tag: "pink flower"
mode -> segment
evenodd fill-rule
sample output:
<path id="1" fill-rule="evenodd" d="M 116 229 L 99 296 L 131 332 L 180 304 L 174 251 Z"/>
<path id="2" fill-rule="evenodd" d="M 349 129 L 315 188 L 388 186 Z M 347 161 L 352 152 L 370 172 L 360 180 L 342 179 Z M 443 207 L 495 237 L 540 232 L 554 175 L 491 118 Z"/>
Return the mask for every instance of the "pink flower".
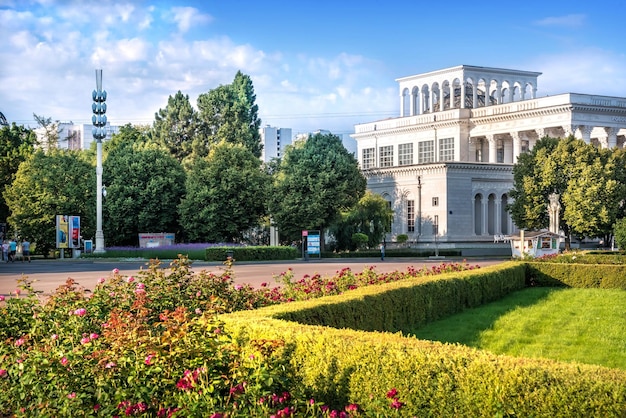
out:
<path id="1" fill-rule="evenodd" d="M 197 315 L 201 315 L 202 314 L 202 310 L 200 308 L 196 308 L 195 311 L 195 312 Z"/>
<path id="2" fill-rule="evenodd" d="M 146 293 L 145 289 L 141 288 L 137 288 L 136 287 L 135 292 L 138 296 L 140 294 L 144 294 Z"/>
<path id="3" fill-rule="evenodd" d="M 0 369 L 0 378 L 2 377 L 6 377 L 8 373 L 6 369 Z"/>
<path id="4" fill-rule="evenodd" d="M 135 281 L 133 280 L 135 280 L 133 276 L 129 276 L 126 280 L 127 283 L 131 283 Z"/>
<path id="5" fill-rule="evenodd" d="M 51 337 L 52 340 L 54 341 L 58 340 L 59 336 L 56 334 L 52 334 Z"/>
<path id="6" fill-rule="evenodd" d="M 5 296 L 4 295 L 0 295 L 0 302 L 5 300 Z"/>
<path id="7" fill-rule="evenodd" d="M 388 397 L 386 398 L 394 398 L 397 394 L 398 393 L 396 388 L 392 388 L 391 390 L 387 392 L 386 396 Z"/>
<path id="8" fill-rule="evenodd" d="M 16 295 L 18 295 L 19 296 L 21 292 L 21 290 L 20 289 L 16 289 L 15 291 Z"/>
<path id="9" fill-rule="evenodd" d="M 151 363 L 152 359 L 156 356 L 154 354 L 150 354 L 145 358 L 144 363 L 147 365 L 151 365 Z"/>
<path id="10" fill-rule="evenodd" d="M 67 395 L 67 397 L 68 399 L 72 399 L 76 397 L 76 394 L 77 393 L 73 392 Z"/>
<path id="11" fill-rule="evenodd" d="M 80 342 L 84 345 L 84 344 L 88 344 L 90 342 L 90 338 L 88 337 L 83 337 Z"/>
<path id="12" fill-rule="evenodd" d="M 115 273 L 115 275 L 119 274 L 119 270 L 118 268 L 114 268 L 112 271 L 114 275 Z"/>
<path id="13" fill-rule="evenodd" d="M 89 337 L 92 340 L 99 338 L 99 334 L 95 333 L 91 333 Z"/>
<path id="14" fill-rule="evenodd" d="M 66 366 L 68 363 L 68 359 L 66 357 L 62 357 L 60 361 L 60 363 L 64 366 Z"/>
<path id="15" fill-rule="evenodd" d="M 20 346 L 24 344 L 25 340 L 22 338 L 20 338 L 15 341 L 15 346 L 19 347 Z"/>
<path id="16" fill-rule="evenodd" d="M 238 284 L 237 283 L 234 287 L 234 289 L 238 291 L 242 289 L 243 287 L 242 285 Z"/>
<path id="17" fill-rule="evenodd" d="M 105 366 L 105 368 L 109 369 L 112 368 L 116 367 L 116 363 L 112 362 L 108 362 Z"/>
<path id="18" fill-rule="evenodd" d="M 136 287 L 138 289 L 144 289 L 145 287 L 144 283 L 140 283 L 142 282 L 138 283 L 137 282 Z"/>
<path id="19" fill-rule="evenodd" d="M 102 277 L 98 279 L 97 283 L 100 284 L 104 284 L 106 279 Z"/>
<path id="20" fill-rule="evenodd" d="M 404 406 L 404 403 L 399 401 L 397 398 L 394 398 L 390 406 L 391 408 L 396 409 L 398 410 Z"/>
<path id="21" fill-rule="evenodd" d="M 74 315 L 81 316 L 81 317 L 85 315 L 86 313 L 86 309 L 84 308 L 79 308 L 74 311 Z"/>

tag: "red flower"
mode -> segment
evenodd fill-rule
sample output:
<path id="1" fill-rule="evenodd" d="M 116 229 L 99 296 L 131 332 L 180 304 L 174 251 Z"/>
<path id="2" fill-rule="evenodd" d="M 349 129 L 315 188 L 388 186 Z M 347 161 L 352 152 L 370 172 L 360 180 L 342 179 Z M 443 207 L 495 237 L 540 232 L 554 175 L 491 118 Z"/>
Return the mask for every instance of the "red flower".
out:
<path id="1" fill-rule="evenodd" d="M 395 398 L 398 392 L 397 392 L 396 388 L 392 388 L 391 390 L 387 392 L 386 396 L 388 397 L 386 398 Z"/>

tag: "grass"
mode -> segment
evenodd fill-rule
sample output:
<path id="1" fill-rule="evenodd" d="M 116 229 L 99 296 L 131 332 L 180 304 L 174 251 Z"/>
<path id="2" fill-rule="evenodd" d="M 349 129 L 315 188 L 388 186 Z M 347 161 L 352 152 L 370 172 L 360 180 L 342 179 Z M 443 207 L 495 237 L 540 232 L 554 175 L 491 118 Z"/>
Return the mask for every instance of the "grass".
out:
<path id="1" fill-rule="evenodd" d="M 564 361 L 599 365 L 614 368 L 626 369 L 626 290 L 553 288 L 529 288 L 510 295 L 504 299 L 467 311 L 407 332 L 418 338 L 466 345 L 496 353 L 522 357 L 547 358 Z"/>

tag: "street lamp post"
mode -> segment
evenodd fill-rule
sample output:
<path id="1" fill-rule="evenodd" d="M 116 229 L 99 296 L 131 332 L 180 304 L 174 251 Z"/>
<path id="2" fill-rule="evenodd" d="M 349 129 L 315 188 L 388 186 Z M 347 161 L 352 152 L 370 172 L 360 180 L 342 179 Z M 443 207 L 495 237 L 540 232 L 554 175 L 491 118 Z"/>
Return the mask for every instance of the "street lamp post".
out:
<path id="1" fill-rule="evenodd" d="M 97 207 L 97 221 L 94 253 L 104 253 L 105 249 L 104 236 L 102 226 L 102 199 L 103 195 L 102 176 L 103 171 L 102 164 L 102 140 L 107 137 L 105 128 L 107 121 L 106 114 L 106 99 L 107 93 L 102 88 L 102 69 L 95 70 L 96 76 L 96 83 L 97 89 L 92 92 L 93 103 L 92 106 L 93 113 L 92 120 L 93 125 L 92 132 L 94 138 L 97 144 L 97 160 L 96 173 L 97 183 L 96 187 Z"/>

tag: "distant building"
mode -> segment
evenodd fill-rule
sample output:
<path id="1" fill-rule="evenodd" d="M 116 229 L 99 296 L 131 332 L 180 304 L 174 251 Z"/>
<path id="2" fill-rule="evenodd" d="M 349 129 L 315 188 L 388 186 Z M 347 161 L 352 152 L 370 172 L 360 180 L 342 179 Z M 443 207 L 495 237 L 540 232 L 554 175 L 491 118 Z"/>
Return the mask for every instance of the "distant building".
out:
<path id="1" fill-rule="evenodd" d="M 71 149 L 75 150 L 84 149 L 89 149 L 94 141 L 92 133 L 93 124 L 75 124 L 71 122 L 61 122 L 55 125 L 58 135 L 57 149 Z M 34 129 L 39 143 L 42 148 L 47 148 L 46 128 L 41 127 Z M 105 141 L 110 140 L 113 135 L 119 132 L 120 126 L 111 126 L 108 122 L 106 126 L 107 134 Z"/>
<path id="2" fill-rule="evenodd" d="M 263 145 L 263 148 L 261 157 L 264 162 L 268 162 L 275 158 L 281 158 L 284 153 L 285 146 L 292 144 L 292 130 L 289 128 L 278 128 L 267 125 L 261 129 L 261 141 Z"/>
<path id="3" fill-rule="evenodd" d="M 469 243 L 493 243 L 495 236 L 513 234 L 518 230 L 506 209 L 513 184 L 512 168 L 519 155 L 532 149 L 537 140 L 546 136 L 561 138 L 573 135 L 599 147 L 624 147 L 626 140 L 626 98 L 569 93 L 537 98 L 537 78 L 542 73 L 504 69 L 461 65 L 427 73 L 396 79 L 399 85 L 400 115 L 394 118 L 356 125 L 353 137 L 357 142 L 357 156 L 369 190 L 384 197 L 394 211 L 392 231 L 387 237 L 388 242 L 400 234 L 407 234 L 410 241 L 425 245 L 442 244 L 452 247 Z"/>

